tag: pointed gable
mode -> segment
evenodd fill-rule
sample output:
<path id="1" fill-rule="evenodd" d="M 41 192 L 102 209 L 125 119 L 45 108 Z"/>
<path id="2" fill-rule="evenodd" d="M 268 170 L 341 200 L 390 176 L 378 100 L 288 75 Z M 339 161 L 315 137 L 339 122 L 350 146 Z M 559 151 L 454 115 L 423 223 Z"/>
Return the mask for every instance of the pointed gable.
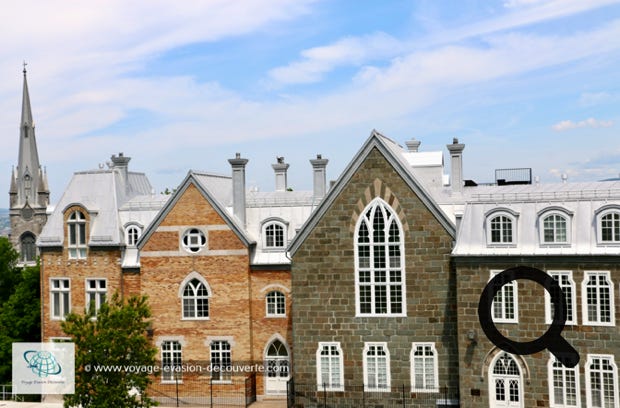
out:
<path id="1" fill-rule="evenodd" d="M 255 243 L 214 195 L 204 184 L 203 175 L 190 171 L 172 197 L 149 226 L 138 243 L 139 250 L 148 251 L 159 251 L 174 250 L 178 248 L 178 227 L 209 226 L 209 238 L 208 243 L 210 251 L 247 249 Z M 150 240 L 155 234 L 160 238 Z"/>
<path id="2" fill-rule="evenodd" d="M 410 166 L 402 154 L 403 149 L 392 140 L 373 130 L 370 136 L 345 169 L 335 184 L 330 190 L 322 202 L 312 214 L 289 245 L 290 254 L 294 255 L 304 241 L 309 235 L 329 209 L 336 201 L 349 183 L 358 175 L 359 170 L 369 159 L 372 154 L 378 154 L 391 165 L 393 169 L 402 179 L 451 237 L 455 239 L 456 233 L 455 226 L 419 181 L 415 177 Z M 384 186 L 380 179 L 374 177 L 365 180 L 369 186 L 365 194 L 367 200 L 374 196 L 381 196 L 396 204 L 395 208 L 399 206 L 397 200 L 391 193 L 388 186 Z M 364 198 L 357 201 L 358 212 L 363 210 Z"/>

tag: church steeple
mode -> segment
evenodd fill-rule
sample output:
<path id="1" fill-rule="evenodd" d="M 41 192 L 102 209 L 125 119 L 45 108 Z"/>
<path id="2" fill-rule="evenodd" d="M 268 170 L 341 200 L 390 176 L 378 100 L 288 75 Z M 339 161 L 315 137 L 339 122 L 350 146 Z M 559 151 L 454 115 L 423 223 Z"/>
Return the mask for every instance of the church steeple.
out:
<path id="1" fill-rule="evenodd" d="M 20 132 L 18 164 L 13 180 L 11 180 L 11 184 L 16 186 L 16 196 L 13 205 L 21 207 L 27 203 L 32 207 L 46 207 L 48 203 L 49 193 L 47 190 L 46 181 L 40 165 L 35 134 L 35 130 L 28 87 L 26 65 L 24 62 L 23 77 L 22 112 L 21 111 Z"/>
<path id="2" fill-rule="evenodd" d="M 14 246 L 21 254 L 21 261 L 25 263 L 35 262 L 37 253 L 35 242 L 47 220 L 47 210 L 50 194 L 47 179 L 47 175 L 40 165 L 35 134 L 35 130 L 27 81 L 26 63 L 24 61 L 23 79 L 22 110 L 21 114 L 18 164 L 11 173 L 9 196 L 10 200 L 10 214 L 11 230 L 10 239 Z"/>

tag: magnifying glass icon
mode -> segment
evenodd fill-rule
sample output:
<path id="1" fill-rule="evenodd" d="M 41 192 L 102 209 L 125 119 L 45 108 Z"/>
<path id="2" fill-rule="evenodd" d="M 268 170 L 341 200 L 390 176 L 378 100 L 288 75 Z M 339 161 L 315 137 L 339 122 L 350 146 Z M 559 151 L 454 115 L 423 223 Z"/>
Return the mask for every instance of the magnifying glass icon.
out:
<path id="1" fill-rule="evenodd" d="M 561 335 L 566 323 L 567 313 L 567 304 L 562 290 L 557 281 L 545 272 L 535 268 L 524 266 L 518 266 L 503 271 L 492 278 L 485 287 L 481 295 L 478 307 L 478 315 L 481 326 L 488 339 L 499 348 L 510 353 L 520 355 L 529 355 L 547 349 L 566 367 L 573 368 L 578 364 L 580 358 L 578 353 Z M 504 285 L 518 279 L 524 279 L 533 281 L 543 286 L 550 295 L 554 313 L 553 320 L 548 330 L 541 336 L 533 341 L 523 342 L 515 342 L 502 335 L 496 327 L 492 317 L 492 306 L 495 295 Z"/>

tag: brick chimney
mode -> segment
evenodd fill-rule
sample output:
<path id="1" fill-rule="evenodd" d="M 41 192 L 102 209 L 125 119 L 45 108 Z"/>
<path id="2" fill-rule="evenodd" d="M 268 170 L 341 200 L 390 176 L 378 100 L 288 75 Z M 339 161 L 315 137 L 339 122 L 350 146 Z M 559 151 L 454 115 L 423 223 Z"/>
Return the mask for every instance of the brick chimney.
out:
<path id="1" fill-rule="evenodd" d="M 245 166 L 249 160 L 241 157 L 240 153 L 236 153 L 236 157 L 228 160 L 231 165 L 232 169 L 233 199 L 233 214 L 245 229 L 246 226 L 246 199 L 245 176 Z"/>
<path id="2" fill-rule="evenodd" d="M 320 199 L 324 197 L 326 193 L 326 167 L 328 163 L 328 159 L 322 159 L 322 155 L 318 154 L 317 155 L 316 159 L 311 159 L 310 162 L 313 168 L 313 194 L 315 199 Z"/>
<path id="3" fill-rule="evenodd" d="M 458 193 L 462 192 L 464 183 L 463 178 L 463 171 L 462 154 L 465 147 L 465 144 L 460 144 L 457 138 L 454 138 L 452 144 L 448 144 L 447 147 L 450 153 L 451 159 L 451 175 L 450 173 L 452 191 Z"/>
<path id="4" fill-rule="evenodd" d="M 272 169 L 273 167 L 275 173 L 276 187 L 276 191 L 286 191 L 288 186 L 287 185 L 287 170 L 290 165 L 284 162 L 284 157 L 277 157 L 277 163 L 272 165 Z"/>

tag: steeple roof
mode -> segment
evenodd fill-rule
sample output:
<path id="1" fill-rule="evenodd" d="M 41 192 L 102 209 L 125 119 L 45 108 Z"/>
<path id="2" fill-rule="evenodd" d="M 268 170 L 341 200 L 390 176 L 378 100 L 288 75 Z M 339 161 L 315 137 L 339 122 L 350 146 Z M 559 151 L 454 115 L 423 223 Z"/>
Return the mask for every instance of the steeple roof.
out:
<path id="1" fill-rule="evenodd" d="M 27 202 L 33 207 L 45 207 L 48 202 L 40 202 L 39 193 L 49 193 L 47 190 L 47 184 L 40 165 L 35 135 L 34 123 L 33 118 L 27 81 L 27 73 L 24 62 L 23 77 L 22 111 L 21 115 L 18 164 L 14 176 L 12 176 L 11 185 L 16 185 L 17 198 L 14 205 L 19 208 Z"/>

